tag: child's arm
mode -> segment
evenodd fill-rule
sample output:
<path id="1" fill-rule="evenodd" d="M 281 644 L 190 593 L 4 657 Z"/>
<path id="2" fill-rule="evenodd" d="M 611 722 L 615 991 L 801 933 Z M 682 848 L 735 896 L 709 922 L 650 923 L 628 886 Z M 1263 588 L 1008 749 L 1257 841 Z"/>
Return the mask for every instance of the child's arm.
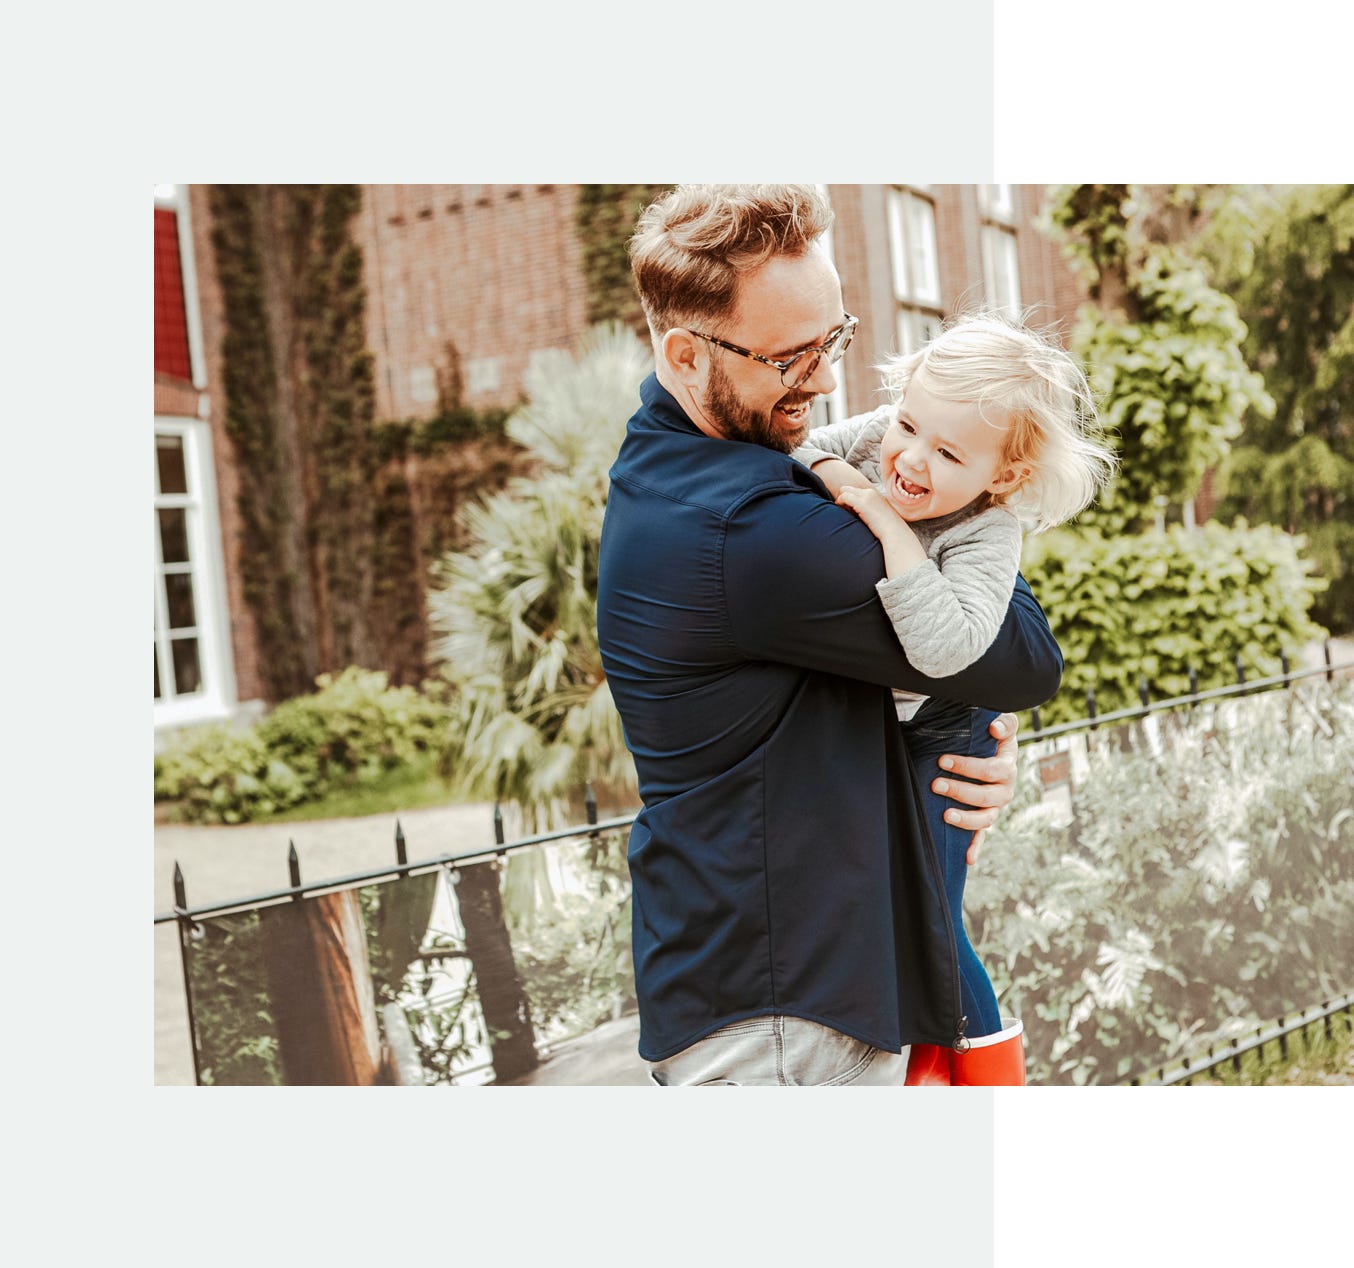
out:
<path id="1" fill-rule="evenodd" d="M 854 481 L 845 487 L 833 490 L 837 503 L 851 510 L 861 518 L 880 542 L 884 553 L 886 578 L 895 579 L 928 560 L 928 556 L 912 529 L 877 490 L 862 477 L 864 488 Z M 828 482 L 817 465 L 813 470 Z"/>
<path id="2" fill-rule="evenodd" d="M 910 528 L 879 493 L 868 499 L 849 489 L 837 501 L 858 513 L 882 543 L 887 575 L 876 587 L 899 641 L 914 667 L 930 677 L 943 679 L 975 663 L 995 640 L 1010 600 L 1020 560 L 1021 532 L 1017 517 L 1002 508 L 993 508 L 943 533 L 933 545 L 937 559 L 929 558 Z"/>
<path id="3" fill-rule="evenodd" d="M 873 491 L 873 486 L 866 476 L 841 458 L 825 457 L 812 462 L 811 469 L 826 484 L 829 490 L 840 504 L 840 495 L 845 488 Z"/>

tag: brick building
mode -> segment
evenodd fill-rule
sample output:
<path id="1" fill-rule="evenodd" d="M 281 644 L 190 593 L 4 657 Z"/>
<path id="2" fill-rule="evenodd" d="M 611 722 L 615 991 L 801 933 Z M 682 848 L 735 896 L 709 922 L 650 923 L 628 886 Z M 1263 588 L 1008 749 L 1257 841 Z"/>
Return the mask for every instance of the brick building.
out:
<path id="1" fill-rule="evenodd" d="M 351 233 L 362 251 L 367 345 L 374 360 L 377 420 L 432 417 L 450 394 L 473 408 L 517 402 L 531 358 L 547 348 L 571 349 L 588 324 L 588 296 L 574 220 L 579 187 L 564 185 L 365 186 Z M 155 720 L 157 730 L 229 716 L 264 704 L 258 638 L 241 583 L 239 478 L 224 425 L 221 292 L 216 275 L 206 186 L 159 186 L 155 206 L 155 451 L 156 455 Z M 1030 312 L 1033 322 L 1067 331 L 1083 294 L 1054 247 L 1034 225 L 1046 188 L 1026 185 L 824 185 L 837 215 L 829 244 L 842 278 L 845 306 L 862 321 L 835 396 L 819 408 L 825 422 L 878 404 L 876 365 L 886 354 L 917 347 L 949 315 L 968 305 L 989 304 Z"/>

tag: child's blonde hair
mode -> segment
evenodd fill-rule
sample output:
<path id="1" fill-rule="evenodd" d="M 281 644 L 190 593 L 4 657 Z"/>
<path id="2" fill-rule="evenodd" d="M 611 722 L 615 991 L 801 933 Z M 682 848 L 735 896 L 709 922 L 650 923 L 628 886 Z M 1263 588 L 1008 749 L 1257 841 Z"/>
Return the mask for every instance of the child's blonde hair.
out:
<path id="1" fill-rule="evenodd" d="M 1075 359 L 1050 336 L 996 312 L 982 311 L 959 316 L 916 353 L 889 358 L 882 367 L 885 386 L 898 404 L 913 376 L 924 374 L 927 391 L 942 399 L 998 406 L 1011 417 L 1002 448 L 1004 465 L 1028 464 L 1032 474 L 1010 491 L 993 495 L 993 501 L 1011 506 L 1036 533 L 1068 520 L 1087 507 L 1113 476 L 1118 460 L 1104 438 L 1087 378 Z"/>

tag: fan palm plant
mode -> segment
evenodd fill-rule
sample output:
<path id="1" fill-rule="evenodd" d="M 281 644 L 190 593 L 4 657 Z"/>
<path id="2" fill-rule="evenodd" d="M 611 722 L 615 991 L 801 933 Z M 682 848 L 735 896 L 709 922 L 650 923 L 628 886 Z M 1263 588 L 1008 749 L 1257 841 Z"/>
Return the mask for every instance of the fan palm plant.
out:
<path id="1" fill-rule="evenodd" d="M 613 323 L 592 329 L 573 358 L 563 351 L 540 356 L 525 380 L 529 401 L 507 422 L 508 435 L 540 457 L 539 475 L 514 478 L 504 490 L 462 512 L 471 546 L 442 558 L 429 600 L 433 658 L 456 689 L 456 711 L 444 758 L 448 771 L 461 794 L 514 803 L 529 830 L 555 820 L 590 781 L 623 796 L 634 789 L 634 770 L 601 664 L 596 631 L 597 557 L 607 490 L 607 473 L 636 404 L 638 384 L 652 367 L 648 352 L 625 327 Z"/>

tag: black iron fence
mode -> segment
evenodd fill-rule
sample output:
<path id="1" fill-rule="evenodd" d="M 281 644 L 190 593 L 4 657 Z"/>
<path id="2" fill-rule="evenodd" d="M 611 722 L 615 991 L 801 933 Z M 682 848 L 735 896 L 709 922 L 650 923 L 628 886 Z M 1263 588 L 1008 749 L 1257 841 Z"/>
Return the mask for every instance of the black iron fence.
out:
<path id="1" fill-rule="evenodd" d="M 429 1040 L 410 1034 L 408 1019 L 419 1011 L 395 1005 L 387 988 L 384 1000 L 364 976 L 389 984 L 410 969 L 462 969 L 453 987 L 425 985 L 425 995 L 461 1026 L 454 1041 L 443 1035 L 434 1057 L 451 1080 L 451 1054 L 470 1050 L 461 1004 L 475 1000 L 480 1051 L 490 1059 L 460 1064 L 456 1077 L 491 1068 L 497 1081 L 508 1082 L 532 1070 L 543 1046 L 534 1032 L 522 979 L 506 929 L 499 891 L 499 864 L 508 857 L 556 843 L 597 843 L 618 839 L 634 821 L 634 811 L 600 820 L 591 787 L 585 797 L 586 822 L 507 841 L 501 807 L 493 807 L 492 845 L 410 861 L 402 826 L 396 821 L 391 864 L 318 880 L 305 880 L 294 843 L 288 843 L 288 886 L 227 900 L 192 906 L 181 867 L 175 862 L 173 909 L 155 914 L 154 924 L 176 924 L 195 1081 L 211 1081 L 211 1071 L 204 1071 L 201 1010 L 194 983 L 206 981 L 216 996 L 224 979 L 233 993 L 231 1007 L 241 1016 L 265 996 L 277 1018 L 277 1036 L 233 1035 L 235 1048 L 285 1066 L 279 1082 L 420 1082 L 417 1071 L 428 1067 Z M 1087 717 L 1061 725 L 1035 728 L 1019 735 L 1019 743 L 1046 751 L 1057 737 L 1145 719 L 1155 714 L 1277 689 L 1319 675 L 1331 680 L 1354 662 L 1334 663 L 1328 642 L 1323 665 L 1294 671 L 1283 657 L 1282 672 L 1249 679 L 1238 662 L 1236 684 L 1153 701 L 1144 684 L 1139 706 L 1098 714 L 1089 692 Z M 1239 1059 L 1242 1053 L 1313 1024 L 1310 1020 L 1279 1023 L 1206 1058 L 1136 1076 L 1130 1082 L 1187 1082 L 1206 1066 Z M 420 946 L 438 879 L 455 891 L 465 925 L 463 935 L 430 947 Z M 212 939 L 224 946 L 258 948 L 252 968 L 236 973 L 228 956 L 205 954 Z M 416 899 L 372 898 L 372 889 L 422 878 Z M 373 942 L 363 904 L 381 906 L 379 922 L 393 946 Z M 1060 781 L 1048 776 L 1063 755 L 1055 753 L 1040 758 L 1044 790 Z M 599 947 L 609 934 L 617 957 L 625 958 L 611 918 L 597 933 Z M 1315 1019 L 1349 1011 L 1349 996 Z M 212 962 L 216 974 L 204 978 L 199 961 Z M 610 903 L 628 898 L 613 887 Z M 626 992 L 615 988 L 617 1007 Z"/>
<path id="2" fill-rule="evenodd" d="M 1277 1048 L 1283 1060 L 1291 1058 L 1290 1046 L 1295 1037 L 1309 1045 L 1312 1032 L 1319 1031 L 1326 1041 L 1333 1041 L 1336 1037 L 1333 1023 L 1340 1025 L 1346 1038 L 1354 1031 L 1354 993 L 1348 993 L 1312 1007 L 1281 1017 L 1267 1026 L 1255 1027 L 1254 1031 L 1208 1047 L 1205 1053 L 1188 1056 L 1158 1066 L 1126 1081 L 1133 1086 L 1191 1085 L 1194 1081 L 1228 1066 L 1239 1076 L 1245 1055 L 1253 1053 L 1262 1058 L 1271 1045 Z"/>

